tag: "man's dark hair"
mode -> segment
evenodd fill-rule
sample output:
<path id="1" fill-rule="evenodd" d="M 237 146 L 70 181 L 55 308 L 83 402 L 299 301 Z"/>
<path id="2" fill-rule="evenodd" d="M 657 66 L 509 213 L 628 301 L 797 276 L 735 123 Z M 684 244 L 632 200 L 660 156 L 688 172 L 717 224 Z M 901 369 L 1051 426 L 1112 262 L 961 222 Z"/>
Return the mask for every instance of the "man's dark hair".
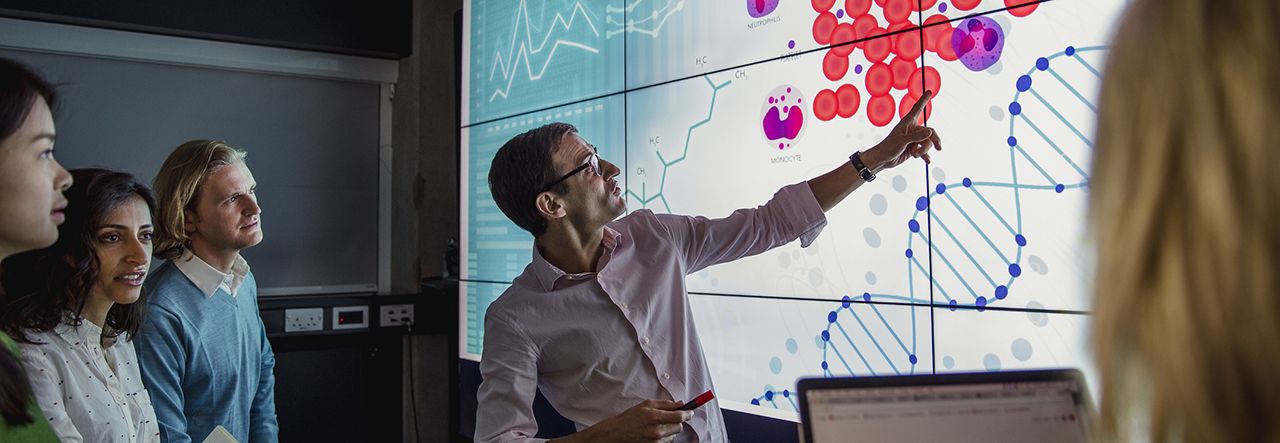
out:
<path id="1" fill-rule="evenodd" d="M 536 238 L 547 230 L 547 223 L 539 214 L 535 205 L 536 197 L 548 183 L 558 178 L 552 155 L 557 147 L 568 135 L 578 133 L 575 126 L 565 123 L 552 123 L 528 131 L 512 138 L 498 150 L 491 164 L 488 179 L 491 195 L 502 212 L 518 226 L 528 231 Z M 567 184 L 560 182 L 548 190 L 558 194 L 567 192 Z"/>

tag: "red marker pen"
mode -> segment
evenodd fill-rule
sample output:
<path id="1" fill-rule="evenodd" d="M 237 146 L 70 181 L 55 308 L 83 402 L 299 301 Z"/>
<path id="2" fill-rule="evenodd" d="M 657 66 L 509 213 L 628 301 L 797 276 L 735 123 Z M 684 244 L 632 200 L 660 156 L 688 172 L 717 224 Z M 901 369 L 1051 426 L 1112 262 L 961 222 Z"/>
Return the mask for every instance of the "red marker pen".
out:
<path id="1" fill-rule="evenodd" d="M 710 389 L 689 401 L 676 410 L 684 411 L 695 409 L 705 404 L 714 398 L 714 394 Z"/>

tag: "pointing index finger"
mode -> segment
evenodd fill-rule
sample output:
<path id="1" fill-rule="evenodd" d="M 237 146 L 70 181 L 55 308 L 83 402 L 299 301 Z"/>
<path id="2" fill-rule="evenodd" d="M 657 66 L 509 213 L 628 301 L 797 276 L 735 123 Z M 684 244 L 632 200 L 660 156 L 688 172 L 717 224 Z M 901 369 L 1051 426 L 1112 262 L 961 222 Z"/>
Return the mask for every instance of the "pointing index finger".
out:
<path id="1" fill-rule="evenodd" d="M 933 95 L 931 91 L 926 91 L 917 101 L 903 119 L 903 121 L 907 121 L 914 123 L 918 121 L 919 114 L 921 113 Z"/>

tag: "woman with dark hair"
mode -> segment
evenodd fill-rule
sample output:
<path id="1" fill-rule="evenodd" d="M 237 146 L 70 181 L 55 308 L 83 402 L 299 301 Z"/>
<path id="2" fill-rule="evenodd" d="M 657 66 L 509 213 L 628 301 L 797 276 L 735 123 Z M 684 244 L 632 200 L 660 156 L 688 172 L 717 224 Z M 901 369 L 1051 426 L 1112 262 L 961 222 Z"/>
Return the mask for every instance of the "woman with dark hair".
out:
<path id="1" fill-rule="evenodd" d="M 99 169 L 80 169 L 71 171 L 75 183 L 67 192 L 66 221 L 59 228 L 58 240 L 52 247 L 13 256 L 3 261 L 4 274 L 1 280 L 6 296 L 0 299 L 0 328 L 19 342 L 22 359 L 37 401 L 52 428 L 63 441 L 124 442 L 159 441 L 159 431 L 152 405 L 141 379 L 135 349 L 131 341 L 141 326 L 146 304 L 142 286 L 151 258 L 152 219 L 156 201 L 150 190 L 129 174 Z"/>
<path id="2" fill-rule="evenodd" d="M 0 260 L 20 252 L 46 247 L 54 243 L 58 235 L 57 225 L 64 219 L 63 209 L 67 203 L 61 192 L 71 185 L 71 176 L 52 158 L 55 129 L 50 109 L 55 104 L 55 95 L 52 87 L 31 70 L 11 60 L 0 58 L 0 221 Z M 0 441 L 8 443 L 33 442 L 58 442 L 57 438 L 34 401 L 28 378 L 17 357 L 17 347 L 9 337 L 0 331 Z"/>

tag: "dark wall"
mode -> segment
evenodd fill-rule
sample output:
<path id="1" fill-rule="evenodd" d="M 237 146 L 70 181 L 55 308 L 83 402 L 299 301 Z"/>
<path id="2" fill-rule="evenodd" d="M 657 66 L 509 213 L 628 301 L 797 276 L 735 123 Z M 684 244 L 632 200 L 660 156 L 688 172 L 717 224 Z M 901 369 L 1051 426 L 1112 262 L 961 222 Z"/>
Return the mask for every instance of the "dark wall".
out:
<path id="1" fill-rule="evenodd" d="M 449 426 L 450 409 L 456 402 L 456 377 L 450 372 L 456 353 L 451 333 L 456 329 L 456 303 L 453 298 L 439 297 L 440 293 L 456 293 L 456 282 L 439 281 L 423 287 L 421 293 L 369 296 L 316 296 L 260 299 L 260 313 L 276 357 L 276 406 L 280 427 L 280 440 L 286 442 L 386 442 L 401 441 L 438 442 L 447 441 L 457 428 Z M 323 331 L 285 332 L 285 311 L 296 308 L 319 308 L 323 310 Z M 368 327 L 344 330 L 333 330 L 333 312 L 336 307 L 368 307 Z M 412 327 L 378 325 L 382 305 L 413 305 L 416 323 Z"/>
<path id="2" fill-rule="evenodd" d="M 410 55 L 412 48 L 413 0 L 379 0 L 373 3 L 350 0 L 137 0 L 123 1 L 45 0 L 4 0 L 0 5 L 0 16 L 4 16 L 117 29 L 318 51 L 396 59 Z"/>

